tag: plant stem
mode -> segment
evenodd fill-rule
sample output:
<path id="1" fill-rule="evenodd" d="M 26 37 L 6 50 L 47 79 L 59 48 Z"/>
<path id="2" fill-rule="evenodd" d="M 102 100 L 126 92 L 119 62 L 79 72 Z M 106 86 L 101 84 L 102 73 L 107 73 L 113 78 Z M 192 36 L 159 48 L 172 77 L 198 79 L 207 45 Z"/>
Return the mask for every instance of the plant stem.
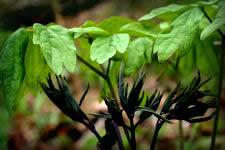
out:
<path id="1" fill-rule="evenodd" d="M 210 150 L 215 150 L 215 143 L 217 131 L 219 119 L 220 106 L 221 102 L 222 95 L 223 79 L 224 63 L 225 47 L 225 36 L 223 36 L 222 39 L 222 50 L 220 62 L 220 71 L 218 83 L 218 88 L 217 103 L 215 118 L 214 123 L 213 132 L 211 142 Z"/>
<path id="2" fill-rule="evenodd" d="M 184 150 L 184 140 L 183 133 L 182 120 L 179 120 L 179 131 L 180 145 L 180 150 Z"/>
<path id="3" fill-rule="evenodd" d="M 116 97 L 116 95 L 113 88 L 112 84 L 108 76 L 107 76 L 102 72 L 97 69 L 93 66 L 78 55 L 77 56 L 78 60 L 79 60 L 92 70 L 105 80 L 110 90 L 111 95 L 114 99 L 115 97 L 116 102 L 115 100 L 117 106 L 119 107 L 118 101 Z"/>
<path id="4" fill-rule="evenodd" d="M 117 139 L 119 147 L 120 150 L 124 150 L 124 148 L 121 136 L 119 129 L 115 122 L 112 120 L 112 124 L 115 130 L 117 137 Z"/>
<path id="5" fill-rule="evenodd" d="M 82 122 L 81 123 L 87 127 L 90 131 L 92 131 L 93 134 L 97 137 L 99 141 L 102 139 L 101 137 L 96 130 L 96 129 L 84 121 Z"/>
<path id="6" fill-rule="evenodd" d="M 158 119 L 156 126 L 153 136 L 152 141 L 150 148 L 150 150 L 154 150 L 155 148 L 156 143 L 157 139 L 157 138 L 159 131 L 164 123 L 163 120 L 161 123 Z"/>
<path id="7" fill-rule="evenodd" d="M 106 80 L 106 78 L 105 74 L 100 71 L 86 61 L 78 55 L 77 56 L 78 61 L 79 60 L 92 70 L 100 76 L 105 80 Z"/>
<path id="8" fill-rule="evenodd" d="M 130 119 L 130 123 L 131 125 L 130 129 L 131 135 L 131 148 L 132 150 L 136 150 L 136 141 L 135 132 L 135 128 L 133 120 L 133 119 L 134 118 Z"/>
<path id="9" fill-rule="evenodd" d="M 110 66 L 111 62 L 111 60 L 109 60 L 109 63 L 107 69 L 106 75 L 97 69 L 82 58 L 78 55 L 77 54 L 77 59 L 79 60 L 93 71 L 96 73 L 105 80 L 110 90 L 110 92 L 113 98 L 114 96 L 115 100 L 115 101 L 118 108 L 119 108 L 119 104 L 115 93 L 111 82 L 108 75 L 109 73 Z M 131 143 L 131 142 L 128 130 L 124 127 L 123 128 L 123 129 L 125 133 L 127 139 L 129 143 L 130 145 Z"/>
<path id="10" fill-rule="evenodd" d="M 210 150 L 215 150 L 215 145 L 217 130 L 218 126 L 219 118 L 220 107 L 222 94 L 223 80 L 224 63 L 225 47 L 225 35 L 223 35 L 223 32 L 219 29 L 217 29 L 217 32 L 221 35 L 222 41 L 222 49 L 220 63 L 220 72 L 218 82 L 218 87 L 217 104 L 216 111 L 215 115 L 213 131 L 211 138 L 211 141 Z M 204 8 L 202 9 L 204 14 L 210 22 L 211 24 L 212 22 L 212 20 L 211 19 L 205 11 Z"/>

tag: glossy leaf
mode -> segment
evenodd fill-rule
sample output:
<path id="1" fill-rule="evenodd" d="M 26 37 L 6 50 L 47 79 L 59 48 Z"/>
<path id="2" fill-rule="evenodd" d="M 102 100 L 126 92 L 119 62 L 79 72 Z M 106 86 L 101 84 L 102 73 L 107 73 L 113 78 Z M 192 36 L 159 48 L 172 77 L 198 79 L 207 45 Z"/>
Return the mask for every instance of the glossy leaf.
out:
<path id="1" fill-rule="evenodd" d="M 76 49 L 73 38 L 73 34 L 67 29 L 58 25 L 53 25 L 49 27 L 39 24 L 34 24 L 34 32 L 33 43 L 41 46 L 42 50 L 45 58 L 48 64 L 55 73 L 59 75 L 63 70 L 63 64 L 70 72 L 74 72 L 76 64 Z"/>
<path id="2" fill-rule="evenodd" d="M 27 31 L 23 28 L 20 28 L 12 34 L 9 37 L 4 46 L 0 56 L 0 83 L 2 90 L 3 94 L 3 98 L 5 101 L 7 108 L 8 112 L 11 114 L 16 104 L 17 99 L 19 99 L 22 94 L 19 92 L 23 92 L 22 87 L 23 89 L 24 71 L 24 57 L 27 46 L 28 40 L 29 39 Z"/>
<path id="3" fill-rule="evenodd" d="M 101 64 L 108 60 L 108 59 L 112 57 L 116 54 L 116 50 L 117 51 L 121 53 L 123 53 L 126 51 L 129 41 L 129 35 L 127 34 L 115 34 L 111 36 L 109 36 L 97 37 L 93 42 L 91 46 L 90 55 L 90 57 L 92 61 L 96 60 L 99 64 Z"/>

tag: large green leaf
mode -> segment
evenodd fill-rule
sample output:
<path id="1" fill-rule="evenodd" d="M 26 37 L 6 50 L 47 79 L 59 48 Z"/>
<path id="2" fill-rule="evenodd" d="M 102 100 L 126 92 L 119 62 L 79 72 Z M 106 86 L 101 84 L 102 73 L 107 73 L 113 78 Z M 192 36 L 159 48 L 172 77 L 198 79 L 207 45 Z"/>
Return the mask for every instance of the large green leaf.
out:
<path id="1" fill-rule="evenodd" d="M 176 52 L 178 56 L 183 56 L 191 50 L 194 41 L 199 28 L 199 22 L 202 18 L 204 15 L 201 10 L 202 9 L 197 8 L 193 8 L 186 11 L 174 20 L 171 24 L 173 28 L 169 33 L 165 34 L 159 34 L 156 40 L 154 47 L 154 54 L 158 53 L 158 59 L 160 62 L 164 62 L 168 59 Z"/>
<path id="2" fill-rule="evenodd" d="M 211 38 L 208 39 L 203 41 L 198 41 L 196 47 L 196 64 L 201 73 L 211 76 L 217 76 L 219 73 L 219 66 L 220 66 L 218 54 L 216 50 L 217 50 L 215 46 L 213 44 L 213 39 Z"/>
<path id="3" fill-rule="evenodd" d="M 126 24 L 133 22 L 134 22 L 133 20 L 126 18 L 118 16 L 113 16 L 109 18 L 98 24 L 97 27 L 98 27 L 111 33 L 118 33 L 121 27 L 125 25 Z"/>
<path id="4" fill-rule="evenodd" d="M 28 41 L 28 35 L 27 31 L 23 28 L 16 30 L 13 34 L 12 33 L 6 42 L 4 47 L 2 51 L 1 50 L 0 61 L 0 83 L 2 90 L 3 98 L 5 101 L 7 108 L 8 112 L 11 114 L 16 104 L 16 102 L 19 98 L 20 94 L 20 90 L 21 90 L 24 78 L 24 56 Z"/>
<path id="5" fill-rule="evenodd" d="M 39 24 L 34 24 L 33 28 L 34 28 L 33 44 L 38 44 L 42 48 L 43 54 L 48 64 L 54 72 L 58 75 L 63 71 L 63 64 L 70 72 L 74 72 L 76 64 L 76 48 L 74 43 L 73 34 L 67 29 L 58 25 L 53 25 L 49 27 Z"/>
<path id="6" fill-rule="evenodd" d="M 46 78 L 51 71 L 44 58 L 43 54 L 39 45 L 35 45 L 32 40 L 33 38 L 32 34 L 29 34 L 29 41 L 26 52 L 25 57 L 25 62 L 24 60 L 25 68 L 25 81 L 26 85 L 33 94 L 34 94 L 37 92 L 39 85 L 39 81 L 47 80 L 46 79 Z"/>
<path id="7" fill-rule="evenodd" d="M 191 75 L 192 73 L 193 75 L 193 71 L 195 67 L 195 50 L 193 49 L 189 52 L 183 57 L 180 58 L 179 65 L 178 64 L 179 72 L 181 72 L 185 77 L 186 75 L 186 77 Z"/>
<path id="8" fill-rule="evenodd" d="M 179 12 L 183 11 L 188 8 L 188 5 L 182 5 L 174 4 L 170 4 L 170 5 L 163 7 L 158 8 L 153 10 L 149 13 L 140 18 L 139 21 L 150 20 L 156 17 L 161 18 L 167 18 L 168 14 L 171 15 L 172 15 L 172 13 L 176 12 L 180 11 Z"/>
<path id="9" fill-rule="evenodd" d="M 203 30 L 200 37 L 202 41 L 203 40 L 206 39 L 209 35 L 210 37 L 210 34 L 219 29 L 224 25 L 225 25 L 225 0 L 221 1 L 220 5 L 220 9 L 218 11 L 216 15 L 216 17 L 210 25 Z"/>
<path id="10" fill-rule="evenodd" d="M 123 53 L 126 51 L 129 41 L 129 35 L 127 34 L 115 34 L 111 36 L 109 36 L 97 37 L 93 42 L 91 46 L 90 55 L 90 57 L 92 61 L 96 60 L 99 64 L 101 64 L 108 60 L 109 58 L 113 57 L 116 53 L 116 51 L 120 51 L 118 52 Z"/>
<path id="11" fill-rule="evenodd" d="M 198 7 L 201 6 L 209 6 L 214 4 L 218 2 L 220 0 L 210 0 L 208 1 L 200 1 L 193 4 L 189 4 L 192 6 Z"/>
<path id="12" fill-rule="evenodd" d="M 125 63 L 124 69 L 124 73 L 127 75 L 129 75 L 134 72 L 141 68 L 142 65 L 147 62 L 150 63 L 151 63 L 152 57 L 151 59 L 152 51 L 153 41 L 148 38 L 144 37 L 146 38 L 142 37 L 144 38 L 139 38 L 135 40 L 130 43 L 127 50 L 127 54 L 125 57 L 124 63 Z"/>
<path id="13" fill-rule="evenodd" d="M 156 17 L 157 17 L 164 20 L 171 20 L 179 14 L 186 10 L 190 8 L 204 6 L 210 6 L 218 2 L 220 0 L 214 0 L 210 1 L 199 1 L 195 3 L 187 5 L 171 4 L 167 6 L 158 8 L 153 10 L 149 13 L 140 18 L 139 21 L 151 20 L 152 19 Z"/>
<path id="14" fill-rule="evenodd" d="M 156 33 L 152 30 L 148 28 L 147 28 L 140 23 L 136 22 L 131 23 L 127 24 L 122 27 L 121 26 L 120 32 L 128 33 L 131 36 L 140 37 L 147 36 L 152 37 L 156 37 Z"/>

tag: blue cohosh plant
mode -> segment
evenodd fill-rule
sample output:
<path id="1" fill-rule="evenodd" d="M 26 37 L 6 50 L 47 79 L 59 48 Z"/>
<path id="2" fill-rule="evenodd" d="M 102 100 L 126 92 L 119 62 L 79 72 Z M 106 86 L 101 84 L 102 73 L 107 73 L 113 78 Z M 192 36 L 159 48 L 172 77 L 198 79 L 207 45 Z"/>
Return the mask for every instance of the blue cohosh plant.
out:
<path id="1" fill-rule="evenodd" d="M 56 76 L 57 81 L 58 85 L 58 89 L 54 86 L 50 76 L 47 80 L 47 84 L 41 83 L 42 88 L 46 94 L 51 100 L 63 113 L 69 117 L 74 121 L 79 122 L 86 126 L 89 130 L 93 132 L 98 139 L 98 149 L 103 150 L 110 150 L 118 141 L 119 148 L 120 150 L 124 149 L 123 143 L 120 132 L 119 127 L 123 127 L 128 133 L 128 138 L 131 149 L 134 150 L 136 149 L 136 145 L 135 130 L 139 124 L 153 115 L 158 119 L 155 127 L 155 131 L 152 140 L 150 148 L 152 150 L 154 150 L 157 138 L 158 133 L 164 123 L 173 123 L 172 120 L 184 120 L 190 123 L 193 123 L 206 121 L 212 118 L 214 113 L 206 117 L 204 116 L 209 108 L 215 108 L 215 105 L 213 105 L 213 101 L 215 98 L 210 92 L 209 90 L 201 91 L 200 87 L 209 81 L 209 79 L 200 83 L 200 72 L 197 78 L 194 78 L 191 84 L 185 88 L 180 91 L 179 86 L 180 84 L 170 93 L 165 101 L 159 115 L 157 112 L 156 112 L 161 101 L 163 94 L 159 94 L 161 93 L 156 90 L 150 97 L 147 96 L 144 106 L 140 106 L 144 99 L 145 95 L 142 89 L 144 82 L 144 73 L 140 72 L 138 79 L 134 83 L 129 93 L 128 90 L 128 84 L 124 87 L 123 74 L 123 66 L 121 66 L 120 74 L 118 80 L 118 91 L 121 107 L 117 105 L 113 99 L 109 101 L 109 96 L 104 99 L 106 105 L 108 109 L 108 113 L 102 112 L 99 114 L 90 114 L 98 117 L 102 117 L 106 118 L 105 123 L 105 127 L 106 133 L 102 138 L 98 133 L 95 128 L 94 124 L 89 120 L 86 114 L 82 111 L 80 107 L 85 96 L 87 94 L 88 88 L 84 93 L 80 101 L 80 104 L 78 105 L 72 96 L 70 91 L 64 79 L 60 76 L 61 77 Z M 134 117 L 136 111 L 141 111 L 138 122 L 134 122 Z M 124 120 L 122 113 L 124 110 L 130 122 L 128 125 Z M 202 98 L 206 97 L 213 97 L 209 101 L 203 102 Z"/>
<path id="2" fill-rule="evenodd" d="M 130 76 L 137 73 L 141 66 L 147 64 L 156 65 L 160 63 L 164 65 L 170 64 L 183 79 L 192 74 L 194 70 L 199 69 L 201 73 L 207 76 L 212 76 L 218 84 L 218 88 L 214 88 L 214 93 L 217 92 L 217 98 L 215 120 L 212 137 L 211 150 L 215 150 L 215 145 L 223 85 L 225 45 L 224 27 L 225 23 L 225 0 L 211 0 L 209 1 L 198 1 L 194 3 L 183 5 L 179 4 L 171 4 L 167 6 L 155 9 L 137 20 L 116 16 L 111 17 L 97 24 L 90 19 L 79 27 L 69 29 L 53 23 L 46 25 L 35 23 L 32 27 L 21 28 L 11 34 L 0 51 L 0 98 L 4 100 L 7 109 L 10 115 L 14 112 L 21 97 L 28 93 L 35 95 L 40 88 L 40 82 L 47 95 L 65 114 L 75 121 L 81 122 L 95 134 L 99 140 L 99 148 L 112 145 L 117 141 L 122 150 L 122 144 L 120 135 L 118 131 L 118 126 L 122 127 L 130 144 L 134 150 L 136 146 L 135 137 L 135 130 L 138 125 L 148 118 L 153 115 L 158 118 L 158 121 L 152 144 L 152 148 L 154 148 L 158 131 L 163 124 L 172 120 L 184 120 L 189 122 L 202 121 L 212 118 L 212 116 L 205 118 L 200 118 L 211 105 L 197 101 L 202 97 L 210 95 L 207 91 L 198 91 L 204 82 L 200 84 L 200 77 L 193 80 L 192 84 L 180 93 L 179 86 L 171 94 L 166 101 L 161 113 L 156 113 L 157 109 L 162 98 L 163 94 L 156 90 L 152 96 L 146 98 L 142 91 L 144 73 L 141 73 L 128 95 L 128 86 L 124 86 L 123 80 L 123 76 Z M 48 81 L 49 86 L 44 86 L 48 74 L 62 75 L 64 68 L 74 74 L 77 63 L 77 59 L 80 63 L 76 71 L 86 77 L 91 78 L 92 74 L 86 70 L 91 69 L 96 75 L 104 80 L 102 87 L 101 94 L 108 108 L 108 114 L 103 113 L 98 115 L 106 117 L 107 134 L 101 138 L 96 131 L 93 125 L 85 114 L 74 101 L 65 83 L 64 79 L 58 77 L 59 89 L 56 89 L 52 83 L 49 76 Z M 119 72 L 121 62 L 124 62 L 124 73 L 121 72 L 118 82 L 118 89 L 119 101 L 114 91 L 117 83 L 117 72 Z M 123 110 L 131 122 L 127 126 L 122 115 Z M 137 111 L 141 111 L 138 122 L 134 123 L 134 116 Z M 112 135 L 117 135 L 109 144 L 103 143 Z M 223 44 L 216 46 L 212 43 L 219 40 Z M 139 106 L 144 99 L 145 102 L 144 108 Z M 66 99 L 63 104 L 59 98 Z M 80 105 L 86 93 L 81 99 Z"/>

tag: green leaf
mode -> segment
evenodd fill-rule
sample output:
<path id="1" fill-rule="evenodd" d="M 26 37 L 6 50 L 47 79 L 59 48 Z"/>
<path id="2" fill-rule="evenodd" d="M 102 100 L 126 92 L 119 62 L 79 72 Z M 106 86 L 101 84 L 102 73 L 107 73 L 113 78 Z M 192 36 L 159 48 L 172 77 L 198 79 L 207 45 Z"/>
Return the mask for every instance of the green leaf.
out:
<path id="1" fill-rule="evenodd" d="M 79 34 L 79 36 L 83 34 L 98 35 L 107 36 L 105 35 L 110 35 L 110 33 L 100 28 L 96 27 L 88 27 L 84 28 L 73 28 L 68 30 L 71 32 L 75 32 L 73 33 Z M 76 37 L 77 39 L 77 36 Z"/>
<path id="2" fill-rule="evenodd" d="M 92 61 L 96 60 L 99 64 L 101 64 L 108 60 L 109 58 L 113 57 L 116 53 L 116 51 L 120 51 L 118 52 L 123 53 L 126 51 L 129 41 L 129 35 L 127 34 L 115 34 L 111 36 L 109 36 L 97 37 L 93 42 L 91 46 L 90 55 L 90 57 Z"/>
<path id="3" fill-rule="evenodd" d="M 127 55 L 125 58 L 124 66 L 125 65 L 124 69 L 124 73 L 127 75 L 129 75 L 134 72 L 141 68 L 142 65 L 146 63 L 146 62 L 151 63 L 152 57 L 151 59 L 152 51 L 153 41 L 148 38 L 144 37 L 143 38 L 139 38 L 131 42 L 128 47 L 127 51 Z"/>
<path id="4" fill-rule="evenodd" d="M 224 25 L 225 25 L 225 0 L 221 1 L 219 10 L 218 11 L 216 15 L 216 17 L 210 25 L 203 30 L 201 34 L 200 39 L 203 40 L 207 38 L 209 36 L 215 31 L 219 29 Z"/>
<path id="5" fill-rule="evenodd" d="M 204 15 L 201 10 L 202 9 L 197 8 L 193 8 L 186 11 L 174 20 L 171 24 L 173 28 L 169 33 L 165 34 L 159 34 L 156 40 L 154 47 L 154 54 L 158 53 L 158 59 L 160 62 L 164 62 L 168 59 L 176 52 L 178 56 L 183 56 L 191 50 L 194 41 L 199 28 L 199 22 L 202 18 Z"/>
<path id="6" fill-rule="evenodd" d="M 200 1 L 193 4 L 190 4 L 190 6 L 198 7 L 201 6 L 209 6 L 214 4 L 218 2 L 220 0 L 211 0 L 209 1 Z"/>
<path id="7" fill-rule="evenodd" d="M 67 29 L 58 25 L 53 25 L 49 27 L 48 28 L 43 25 L 39 24 L 34 24 L 34 31 L 33 42 L 34 44 L 38 44 L 42 48 L 43 54 L 48 64 L 54 72 L 58 75 L 63 71 L 63 64 L 67 68 L 69 72 L 74 72 L 76 65 L 76 48 L 74 43 L 73 34 Z"/>
<path id="8" fill-rule="evenodd" d="M 124 33 L 128 33 L 130 36 L 141 37 L 145 36 L 156 37 L 155 33 L 156 35 L 155 31 L 150 30 L 152 29 L 147 28 L 140 23 L 138 22 L 135 22 L 127 24 L 122 27 L 121 26 L 120 32 Z"/>
<path id="9" fill-rule="evenodd" d="M 181 57 L 179 63 L 178 67 L 180 72 L 185 76 L 186 76 L 186 77 L 191 75 L 192 74 L 195 67 L 195 52 L 193 48 L 191 51 L 187 53 L 184 57 Z"/>
<path id="10" fill-rule="evenodd" d="M 183 11 L 188 8 L 188 5 L 182 5 L 174 4 L 170 4 L 170 5 L 163 7 L 158 8 L 153 10 L 149 13 L 140 18 L 139 21 L 150 20 L 156 17 L 161 18 L 167 18 L 168 20 L 167 16 L 170 15 L 175 12 L 176 14 L 179 10 L 179 12 Z"/>
<path id="11" fill-rule="evenodd" d="M 0 75 L 1 75 L 0 79 L 0 83 L 2 90 L 3 94 L 3 98 L 5 102 L 9 113 L 10 115 L 15 107 L 17 101 L 20 97 L 20 93 L 22 86 L 24 78 L 24 56 L 28 41 L 28 35 L 27 31 L 23 28 L 20 28 L 12 34 L 10 36 L 6 42 L 4 47 L 2 51 L 1 50 L 0 61 Z"/>
<path id="12" fill-rule="evenodd" d="M 133 20 L 126 18 L 118 16 L 113 16 L 109 18 L 98 24 L 97 27 L 98 27 L 111 33 L 118 33 L 121 27 L 125 25 L 126 24 L 134 22 Z"/>
<path id="13" fill-rule="evenodd" d="M 39 86 L 39 81 L 43 82 L 44 81 L 45 81 L 48 75 L 51 71 L 51 70 L 48 66 L 45 60 L 41 49 L 39 45 L 35 45 L 32 40 L 33 38 L 32 34 L 29 34 L 29 41 L 26 52 L 25 57 L 24 63 L 25 67 L 25 82 L 27 86 L 33 94 L 36 94 L 37 91 Z"/>
<path id="14" fill-rule="evenodd" d="M 96 25 L 94 21 L 90 20 L 86 21 L 83 25 L 81 25 L 82 28 L 91 27 L 95 27 Z"/>
<path id="15" fill-rule="evenodd" d="M 219 73 L 219 69 L 220 63 L 216 47 L 213 44 L 213 39 L 211 38 L 209 38 L 203 41 L 198 41 L 196 47 L 196 64 L 201 73 L 211 76 L 213 76 L 217 77 Z"/>

